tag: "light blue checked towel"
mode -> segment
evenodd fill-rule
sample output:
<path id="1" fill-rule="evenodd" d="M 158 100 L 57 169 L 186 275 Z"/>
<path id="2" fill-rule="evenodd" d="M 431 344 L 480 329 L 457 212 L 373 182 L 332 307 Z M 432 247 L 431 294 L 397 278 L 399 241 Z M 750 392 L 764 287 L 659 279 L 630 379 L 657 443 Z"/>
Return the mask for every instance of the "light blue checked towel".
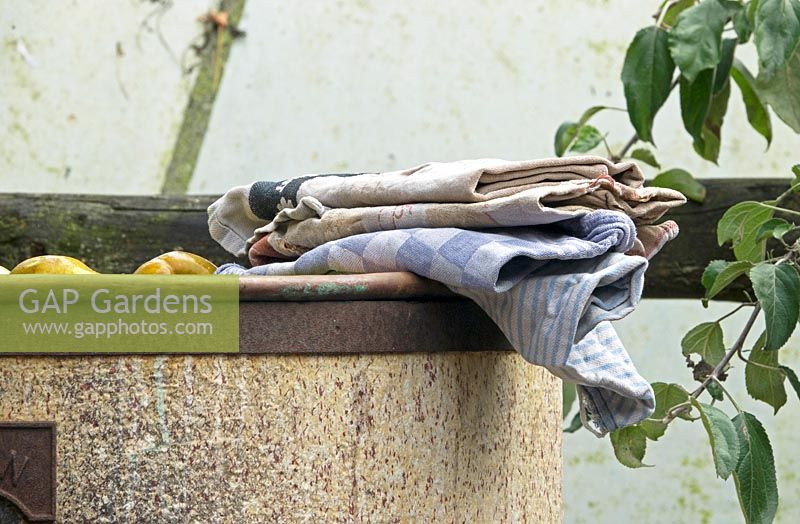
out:
<path id="1" fill-rule="evenodd" d="M 485 310 L 527 361 L 545 367 L 557 376 L 578 383 L 585 426 L 600 434 L 638 422 L 654 412 L 654 396 L 651 387 L 637 372 L 610 322 L 628 315 L 639 301 L 647 262 L 645 258 L 622 254 L 634 245 L 636 230 L 630 218 L 620 212 L 597 211 L 546 226 L 493 229 L 476 231 L 453 228 L 423 228 L 385 231 L 352 236 L 326 243 L 289 262 L 274 263 L 247 269 L 235 264 L 222 265 L 217 272 L 223 274 L 271 275 L 324 274 L 331 271 L 354 273 L 398 271 L 410 271 L 443 283 L 455 292 L 471 298 Z"/>

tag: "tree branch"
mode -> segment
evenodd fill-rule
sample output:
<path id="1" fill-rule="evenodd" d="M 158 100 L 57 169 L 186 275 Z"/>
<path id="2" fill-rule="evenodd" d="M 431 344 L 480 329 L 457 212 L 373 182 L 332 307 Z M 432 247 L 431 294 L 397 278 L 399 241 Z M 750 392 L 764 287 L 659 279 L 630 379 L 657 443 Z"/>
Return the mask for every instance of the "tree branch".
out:
<path id="1" fill-rule="evenodd" d="M 728 350 L 723 358 L 712 371 L 704 380 L 701 385 L 690 394 L 690 398 L 697 399 L 707 388 L 712 381 L 719 381 L 719 377 L 724 371 L 730 361 L 743 347 L 747 337 L 753 326 L 761 310 L 760 303 L 754 307 L 754 308 L 742 331 L 733 346 Z M 678 416 L 688 410 L 691 406 L 684 406 L 679 409 L 675 409 L 669 412 L 665 418 L 663 423 L 668 424 Z"/>
<path id="2" fill-rule="evenodd" d="M 634 133 L 627 143 L 623 147 L 618 154 L 611 156 L 610 160 L 614 162 L 618 162 L 626 155 L 629 150 L 635 143 L 639 141 L 638 134 Z"/>

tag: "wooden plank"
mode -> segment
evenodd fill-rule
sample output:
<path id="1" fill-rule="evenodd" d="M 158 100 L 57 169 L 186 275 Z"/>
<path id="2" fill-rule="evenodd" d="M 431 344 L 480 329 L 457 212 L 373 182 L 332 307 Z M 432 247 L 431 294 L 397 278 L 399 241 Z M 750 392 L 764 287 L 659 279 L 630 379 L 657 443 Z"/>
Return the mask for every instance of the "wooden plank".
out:
<path id="1" fill-rule="evenodd" d="M 193 88 L 189 96 L 183 119 L 164 178 L 161 194 L 185 194 L 190 184 L 210 120 L 221 79 L 234 39 L 229 29 L 220 30 L 214 29 L 198 68 Z M 228 14 L 229 27 L 237 27 L 244 9 L 245 0 L 229 0 L 221 3 L 220 9 Z"/>
<path id="2" fill-rule="evenodd" d="M 734 256 L 729 246 L 719 247 L 716 238 L 716 224 L 728 208 L 741 201 L 750 200 L 760 201 L 774 199 L 789 187 L 789 179 L 771 178 L 742 179 L 720 178 L 700 180 L 708 189 L 706 201 L 700 204 L 690 202 L 670 212 L 666 217 L 678 222 L 680 229 L 680 235 L 671 242 L 652 260 L 645 279 L 644 296 L 650 298 L 699 298 L 703 296 L 703 289 L 700 281 L 703 271 L 709 262 L 716 259 L 731 260 Z M 743 283 L 739 282 L 717 298 L 740 301 L 745 299 Z M 800 198 L 793 196 L 782 204 L 795 209 L 800 208 Z"/>
<path id="3" fill-rule="evenodd" d="M 24 259 L 44 254 L 62 254 L 79 258 L 96 270 L 105 273 L 130 273 L 140 264 L 166 251 L 182 249 L 202 255 L 218 263 L 233 259 L 208 236 L 206 209 L 215 197 L 175 196 L 129 196 L 0 194 L 0 265 L 11 268 Z"/>
<path id="4" fill-rule="evenodd" d="M 10 268 L 25 258 L 43 254 L 66 254 L 83 260 L 98 271 L 109 273 L 130 273 L 141 263 L 161 253 L 174 249 L 182 249 L 202 255 L 218 264 L 234 260 L 208 236 L 206 222 L 206 209 L 216 196 L 127 196 L 0 194 L 0 264 Z M 708 198 L 703 205 L 690 203 L 671 212 L 668 217 L 678 222 L 682 233 L 653 260 L 646 279 L 645 296 L 651 298 L 697 298 L 701 296 L 700 275 L 709 261 L 715 259 L 730 259 L 732 254 L 728 248 L 717 246 L 715 230 L 716 223 L 728 207 L 742 200 L 764 200 L 773 198 L 787 187 L 787 179 L 707 179 L 702 181 L 708 188 Z M 740 287 L 727 293 L 724 298 L 739 299 L 743 297 Z M 795 198 L 789 205 L 800 204 L 800 199 Z"/>

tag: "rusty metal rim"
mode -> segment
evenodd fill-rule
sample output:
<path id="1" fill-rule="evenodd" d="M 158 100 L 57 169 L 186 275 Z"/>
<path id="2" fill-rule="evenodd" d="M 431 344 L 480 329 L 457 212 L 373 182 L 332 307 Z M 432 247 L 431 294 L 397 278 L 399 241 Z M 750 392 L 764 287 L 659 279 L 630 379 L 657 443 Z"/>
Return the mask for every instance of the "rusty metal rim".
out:
<path id="1" fill-rule="evenodd" d="M 513 349 L 504 334 L 481 308 L 471 300 L 461 299 L 403 300 L 273 301 L 241 302 L 239 319 L 239 346 L 226 354 L 316 355 L 426 353 L 457 351 L 492 351 Z M 62 353 L 51 352 L 29 353 L 2 353 L 0 358 L 49 357 L 82 357 L 86 356 L 116 358 L 123 354 L 144 357 L 167 354 L 177 356 L 198 355 L 190 351 L 177 350 L 170 352 L 95 353 L 84 352 Z"/>
<path id="2" fill-rule="evenodd" d="M 56 518 L 57 498 L 57 426 L 55 422 L 51 421 L 20 421 L 0 420 L 0 428 L 46 428 L 50 429 L 51 441 L 51 471 L 50 494 L 52 505 L 52 512 L 48 514 L 35 514 L 30 511 L 26 504 L 13 495 L 0 488 L 0 495 L 15 505 L 21 511 L 28 521 L 35 522 L 55 522 Z"/>
<path id="3" fill-rule="evenodd" d="M 419 276 L 409 272 L 388 272 L 382 273 L 323 275 L 272 276 L 240 276 L 239 300 L 245 302 L 272 302 L 364 300 L 395 300 L 455 297 L 455 294 L 442 284 Z"/>

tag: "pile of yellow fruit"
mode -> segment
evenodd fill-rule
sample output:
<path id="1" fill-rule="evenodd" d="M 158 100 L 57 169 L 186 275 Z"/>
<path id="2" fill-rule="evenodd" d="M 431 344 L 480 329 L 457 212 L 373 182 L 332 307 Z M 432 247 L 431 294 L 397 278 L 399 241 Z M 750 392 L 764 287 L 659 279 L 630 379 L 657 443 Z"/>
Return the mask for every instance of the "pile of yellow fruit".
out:
<path id="1" fill-rule="evenodd" d="M 217 268 L 213 263 L 202 257 L 191 253 L 179 251 L 173 251 L 161 255 L 143 264 L 137 268 L 134 274 L 144 274 L 167 275 L 173 274 L 196 275 L 212 275 Z M 27 259 L 16 266 L 10 271 L 0 265 L 0 275 L 31 274 L 59 274 L 64 275 L 87 274 L 96 274 L 98 273 L 79 260 L 68 256 L 52 255 L 45 255 Z"/>

